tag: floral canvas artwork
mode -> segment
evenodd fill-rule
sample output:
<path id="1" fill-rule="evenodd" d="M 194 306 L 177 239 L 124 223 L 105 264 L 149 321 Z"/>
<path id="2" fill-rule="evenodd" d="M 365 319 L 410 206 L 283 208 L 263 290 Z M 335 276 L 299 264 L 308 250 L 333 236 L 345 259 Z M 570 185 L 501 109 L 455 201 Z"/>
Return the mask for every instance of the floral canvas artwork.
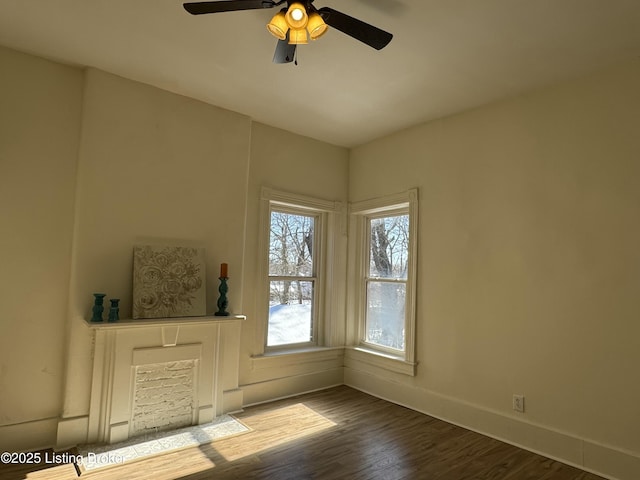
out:
<path id="1" fill-rule="evenodd" d="M 199 316 L 206 314 L 205 267 L 204 258 L 204 249 L 200 248 L 173 246 L 160 246 L 145 245 L 134 247 L 133 278 L 133 319 Z"/>

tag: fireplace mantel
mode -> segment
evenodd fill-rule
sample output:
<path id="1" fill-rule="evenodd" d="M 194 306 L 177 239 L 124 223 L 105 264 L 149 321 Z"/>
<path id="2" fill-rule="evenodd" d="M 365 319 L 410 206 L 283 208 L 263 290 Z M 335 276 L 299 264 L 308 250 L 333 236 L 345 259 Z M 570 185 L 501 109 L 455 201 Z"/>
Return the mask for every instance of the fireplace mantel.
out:
<path id="1" fill-rule="evenodd" d="M 167 362 L 186 362 L 194 366 L 195 397 L 193 423 L 206 423 L 222 413 L 231 413 L 242 409 L 243 399 L 242 390 L 238 387 L 241 326 L 246 317 L 242 315 L 211 316 L 152 319 L 125 319 L 114 322 L 83 322 L 93 336 L 93 361 L 90 404 L 87 416 L 59 420 L 57 447 L 66 447 L 81 443 L 112 443 L 125 440 L 134 433 L 132 418 L 134 412 L 133 397 L 135 372 L 141 365 L 160 364 Z"/>
<path id="2" fill-rule="evenodd" d="M 113 322 L 104 321 L 102 322 L 93 322 L 85 320 L 86 325 L 91 329 L 98 330 L 112 330 L 149 327 L 157 327 L 205 324 L 218 324 L 242 321 L 247 317 L 243 315 L 236 315 L 232 314 L 228 316 L 215 316 L 213 315 L 193 317 L 178 317 L 147 319 L 124 319 Z"/>

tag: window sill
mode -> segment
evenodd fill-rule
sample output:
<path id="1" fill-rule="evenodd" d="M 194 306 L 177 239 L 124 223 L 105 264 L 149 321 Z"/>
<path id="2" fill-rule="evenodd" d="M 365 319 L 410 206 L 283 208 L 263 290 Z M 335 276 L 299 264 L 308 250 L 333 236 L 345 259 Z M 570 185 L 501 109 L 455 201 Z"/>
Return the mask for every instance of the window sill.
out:
<path id="1" fill-rule="evenodd" d="M 251 369 L 262 369 L 281 368 L 287 366 L 323 362 L 340 359 L 341 362 L 344 354 L 344 347 L 306 347 L 296 349 L 269 351 L 259 355 L 251 356 Z"/>
<path id="2" fill-rule="evenodd" d="M 409 376 L 416 376 L 416 371 L 417 363 L 406 361 L 404 358 L 395 356 L 361 346 L 355 347 L 346 347 L 345 352 L 345 366 L 349 366 L 353 362 L 363 363 L 375 367 Z"/>

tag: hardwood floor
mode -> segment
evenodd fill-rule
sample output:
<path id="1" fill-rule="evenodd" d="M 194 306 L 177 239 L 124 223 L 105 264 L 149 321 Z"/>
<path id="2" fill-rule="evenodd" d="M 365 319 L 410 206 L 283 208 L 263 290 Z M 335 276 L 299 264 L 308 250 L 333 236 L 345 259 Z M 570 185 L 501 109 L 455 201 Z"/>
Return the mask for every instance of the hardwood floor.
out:
<path id="1" fill-rule="evenodd" d="M 319 479 L 324 480 L 465 480 L 469 479 L 530 480 L 602 480 L 597 476 L 580 470 L 362 393 L 345 386 L 248 408 L 236 417 L 253 430 L 247 433 L 141 461 L 83 474 L 80 478 L 88 480 L 193 480 L 260 479 L 293 480 Z M 77 478 L 73 465 L 67 464 L 47 468 L 0 465 L 0 480 L 33 479 L 68 480 Z"/>

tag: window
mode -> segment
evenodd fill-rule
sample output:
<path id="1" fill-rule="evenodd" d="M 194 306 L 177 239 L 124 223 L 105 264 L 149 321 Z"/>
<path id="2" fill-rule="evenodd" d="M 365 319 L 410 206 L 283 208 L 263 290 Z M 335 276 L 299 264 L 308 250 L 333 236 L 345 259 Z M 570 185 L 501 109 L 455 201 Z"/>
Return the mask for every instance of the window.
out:
<path id="1" fill-rule="evenodd" d="M 367 218 L 368 260 L 364 280 L 366 287 L 364 342 L 401 352 L 405 351 L 405 310 L 408 273 L 409 235 L 409 214 Z"/>
<path id="2" fill-rule="evenodd" d="M 392 364 L 394 360 L 403 365 L 390 366 L 392 370 L 413 375 L 415 355 L 415 283 L 417 236 L 417 190 L 411 190 L 393 196 L 354 203 L 350 207 L 353 236 L 350 240 L 355 258 L 352 268 L 356 268 L 353 277 L 357 284 L 352 290 L 351 308 L 357 325 L 353 329 L 357 351 L 381 356 L 389 360 L 382 363 Z"/>
<path id="3" fill-rule="evenodd" d="M 325 333 L 332 307 L 325 295 L 327 279 L 332 271 L 330 254 L 332 247 L 331 235 L 335 232 L 336 212 L 341 211 L 341 204 L 263 188 L 262 193 L 262 234 L 261 249 L 263 257 L 262 277 L 264 288 L 259 307 L 264 314 L 264 322 L 258 333 L 265 352 L 322 346 L 332 343 L 325 340 Z"/>
<path id="4" fill-rule="evenodd" d="M 269 309 L 267 335 L 267 346 L 278 346 L 288 344 L 312 343 L 316 339 L 314 316 L 314 293 L 316 289 L 316 278 L 317 267 L 314 258 L 314 246 L 318 243 L 315 237 L 318 220 L 317 216 L 290 212 L 274 206 L 270 214 L 269 257 Z"/>

